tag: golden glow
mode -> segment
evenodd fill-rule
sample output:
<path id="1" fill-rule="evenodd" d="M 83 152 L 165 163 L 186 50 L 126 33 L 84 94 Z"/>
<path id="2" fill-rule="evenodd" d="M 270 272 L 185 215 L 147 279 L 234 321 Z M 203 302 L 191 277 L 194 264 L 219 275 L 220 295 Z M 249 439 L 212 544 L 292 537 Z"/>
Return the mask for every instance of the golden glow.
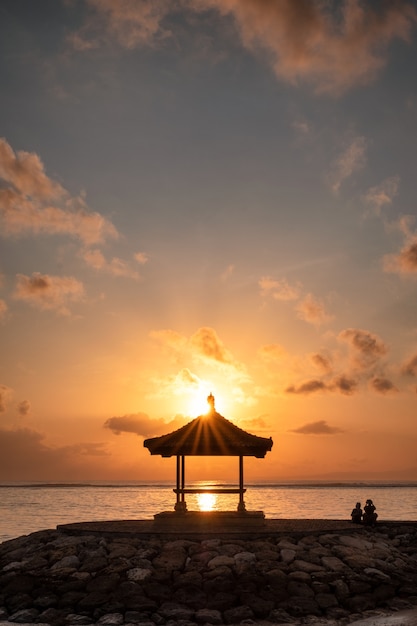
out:
<path id="1" fill-rule="evenodd" d="M 207 493 L 202 493 L 197 495 L 197 499 L 198 507 L 200 511 L 211 511 L 215 510 L 215 506 L 216 504 L 217 498 L 215 494 Z"/>
<path id="2" fill-rule="evenodd" d="M 187 404 L 187 412 L 190 416 L 195 417 L 209 413 L 210 407 L 207 400 L 210 393 L 214 394 L 215 402 L 215 411 L 221 412 L 221 408 L 224 404 L 222 397 L 218 395 L 216 391 L 210 383 L 203 380 L 195 391 L 189 392 Z"/>

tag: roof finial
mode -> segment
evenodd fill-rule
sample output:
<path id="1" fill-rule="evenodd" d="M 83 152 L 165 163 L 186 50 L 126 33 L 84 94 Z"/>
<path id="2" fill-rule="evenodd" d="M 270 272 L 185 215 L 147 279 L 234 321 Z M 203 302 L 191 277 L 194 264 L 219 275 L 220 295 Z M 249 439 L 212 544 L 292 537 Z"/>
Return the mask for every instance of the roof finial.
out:
<path id="1" fill-rule="evenodd" d="M 207 397 L 207 401 L 210 406 L 210 410 L 214 412 L 215 410 L 215 399 L 212 393 L 210 392 L 209 396 Z"/>

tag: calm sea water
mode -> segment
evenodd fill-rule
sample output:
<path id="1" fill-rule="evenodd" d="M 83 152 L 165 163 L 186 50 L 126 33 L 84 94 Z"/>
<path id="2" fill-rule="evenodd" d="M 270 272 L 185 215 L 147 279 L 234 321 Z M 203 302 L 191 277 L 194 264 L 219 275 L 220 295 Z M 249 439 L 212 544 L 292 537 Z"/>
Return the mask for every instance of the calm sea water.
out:
<path id="1" fill-rule="evenodd" d="M 173 510 L 175 499 L 171 484 L 97 484 L 64 484 L 0 485 L 0 542 L 39 530 L 56 528 L 57 524 L 86 521 L 133 519 L 152 519 L 154 514 L 166 510 Z M 267 518 L 342 519 L 350 519 L 350 512 L 357 501 L 364 503 L 370 497 L 376 505 L 380 520 L 400 520 L 417 521 L 417 484 L 344 484 L 284 484 L 246 485 L 245 503 L 248 510 L 263 510 Z M 210 495 L 187 495 L 188 510 L 237 510 L 237 495 Z"/>

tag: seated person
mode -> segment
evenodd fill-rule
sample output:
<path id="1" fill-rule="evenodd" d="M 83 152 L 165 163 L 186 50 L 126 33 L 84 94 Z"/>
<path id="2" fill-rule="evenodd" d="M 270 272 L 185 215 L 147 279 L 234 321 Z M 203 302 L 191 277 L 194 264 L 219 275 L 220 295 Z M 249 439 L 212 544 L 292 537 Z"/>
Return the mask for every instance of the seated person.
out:
<path id="1" fill-rule="evenodd" d="M 362 520 L 362 514 L 363 514 L 360 502 L 357 502 L 355 507 L 352 511 L 351 515 L 352 521 L 353 523 L 360 524 Z"/>
<path id="2" fill-rule="evenodd" d="M 376 508 L 371 499 L 368 499 L 364 508 L 363 521 L 364 525 L 371 525 L 371 526 L 375 525 L 378 515 L 376 512 Z"/>

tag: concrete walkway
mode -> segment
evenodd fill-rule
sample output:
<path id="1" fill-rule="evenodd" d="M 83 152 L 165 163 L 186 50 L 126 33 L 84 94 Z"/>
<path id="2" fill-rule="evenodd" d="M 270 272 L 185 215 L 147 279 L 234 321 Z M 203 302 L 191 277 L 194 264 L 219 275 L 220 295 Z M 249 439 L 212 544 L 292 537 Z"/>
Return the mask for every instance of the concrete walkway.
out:
<path id="1" fill-rule="evenodd" d="M 202 535 L 216 537 L 224 536 L 231 537 L 259 537 L 278 534 L 293 533 L 301 533 L 349 531 L 350 532 L 361 531 L 363 527 L 354 525 L 348 520 L 300 519 L 264 519 L 256 525 L 246 524 L 244 519 L 238 520 L 232 525 L 228 523 L 221 523 L 215 515 L 201 515 L 190 523 L 184 518 L 169 518 L 163 522 L 152 520 L 124 520 L 80 522 L 60 525 L 56 528 L 63 532 L 73 534 L 95 534 L 125 536 L 137 535 L 145 538 L 151 536 L 182 536 L 188 536 L 197 537 Z"/>

